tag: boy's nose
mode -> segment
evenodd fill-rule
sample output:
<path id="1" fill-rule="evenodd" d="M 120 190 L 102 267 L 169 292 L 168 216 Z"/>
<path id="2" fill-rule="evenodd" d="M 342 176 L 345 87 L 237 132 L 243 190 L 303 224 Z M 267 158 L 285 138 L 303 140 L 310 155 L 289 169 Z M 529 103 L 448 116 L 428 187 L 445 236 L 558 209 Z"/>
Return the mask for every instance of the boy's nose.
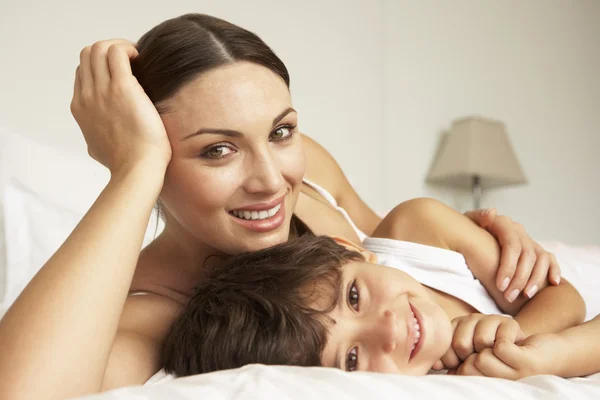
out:
<path id="1" fill-rule="evenodd" d="M 399 333 L 397 317 L 395 312 L 391 310 L 385 310 L 382 316 L 376 325 L 375 332 L 376 333 L 375 337 L 384 353 L 391 353 L 396 349 Z"/>

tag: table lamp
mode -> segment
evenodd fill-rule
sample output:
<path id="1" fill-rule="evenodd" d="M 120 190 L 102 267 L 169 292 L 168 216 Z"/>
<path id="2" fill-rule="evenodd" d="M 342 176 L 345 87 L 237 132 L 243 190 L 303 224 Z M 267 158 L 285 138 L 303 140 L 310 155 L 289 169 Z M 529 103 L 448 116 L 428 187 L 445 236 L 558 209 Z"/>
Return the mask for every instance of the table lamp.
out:
<path id="1" fill-rule="evenodd" d="M 479 210 L 482 190 L 492 188 L 522 184 L 526 184 L 527 180 L 517 159 L 506 132 L 505 126 L 502 122 L 476 116 L 471 116 L 455 120 L 447 137 L 443 140 L 426 179 L 430 183 L 462 188 L 470 188 L 473 194 L 474 208 Z"/>

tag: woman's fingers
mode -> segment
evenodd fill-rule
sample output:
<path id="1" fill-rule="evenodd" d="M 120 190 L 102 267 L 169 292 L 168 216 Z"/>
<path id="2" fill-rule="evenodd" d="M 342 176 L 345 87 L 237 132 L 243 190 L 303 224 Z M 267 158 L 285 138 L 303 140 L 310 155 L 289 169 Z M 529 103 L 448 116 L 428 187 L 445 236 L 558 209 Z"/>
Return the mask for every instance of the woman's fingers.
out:
<path id="1" fill-rule="evenodd" d="M 78 95 L 80 93 L 81 89 L 80 67 L 81 66 L 78 66 L 75 71 L 74 90 L 74 97 Z"/>
<path id="2" fill-rule="evenodd" d="M 501 248 L 501 253 L 500 264 L 497 275 L 496 285 L 502 292 L 506 291 L 513 278 L 517 269 L 518 262 L 522 251 L 522 244 L 516 229 L 512 220 L 505 216 L 500 216 L 489 226 L 488 230 L 495 236 L 499 243 Z"/>
<path id="3" fill-rule="evenodd" d="M 558 285 L 560 283 L 561 277 L 561 270 L 556 258 L 553 253 L 549 253 L 550 259 L 550 269 L 549 274 L 550 282 L 554 284 L 554 285 Z"/>
<path id="4" fill-rule="evenodd" d="M 91 62 L 91 46 L 87 46 L 80 51 L 80 57 L 79 74 L 81 83 L 80 87 L 80 91 L 79 95 L 84 98 L 87 98 L 91 96 L 94 90 L 94 83 Z"/>
<path id="5" fill-rule="evenodd" d="M 505 292 L 506 301 L 513 302 L 522 291 L 530 280 L 536 264 L 538 264 L 538 255 L 535 249 L 535 243 L 529 236 L 521 224 L 513 223 L 516 234 L 518 235 L 521 246 L 521 252 L 516 270 L 514 276 Z M 542 259 L 537 267 L 547 270 L 548 264 L 544 265 Z M 533 284 L 528 288 L 530 289 Z"/>
<path id="6" fill-rule="evenodd" d="M 97 89 L 99 87 L 104 88 L 108 85 L 110 80 L 110 76 L 106 54 L 108 47 L 108 41 L 95 42 L 91 47 L 90 53 L 91 65 L 92 72 L 94 79 L 94 84 Z"/>
<path id="7" fill-rule="evenodd" d="M 135 50 L 133 43 L 124 39 L 111 39 L 98 42 L 93 45 L 91 53 L 92 55 L 92 63 L 94 78 L 96 85 L 107 85 L 112 76 L 112 70 L 109 64 L 110 62 L 109 54 L 111 50 L 110 49 L 115 46 L 124 46 L 133 48 Z M 131 75 L 131 68 L 129 68 L 129 75 Z"/>
<path id="8" fill-rule="evenodd" d="M 542 253 L 537 259 L 528 282 L 524 290 L 524 294 L 530 299 L 535 295 L 546 279 L 548 275 L 550 266 L 550 258 L 548 254 Z"/>
<path id="9" fill-rule="evenodd" d="M 109 47 L 107 56 L 110 72 L 113 79 L 117 81 L 128 78 L 132 76 L 131 61 L 134 58 L 138 56 L 138 52 L 134 44 L 130 42 L 120 43 L 114 44 Z"/>

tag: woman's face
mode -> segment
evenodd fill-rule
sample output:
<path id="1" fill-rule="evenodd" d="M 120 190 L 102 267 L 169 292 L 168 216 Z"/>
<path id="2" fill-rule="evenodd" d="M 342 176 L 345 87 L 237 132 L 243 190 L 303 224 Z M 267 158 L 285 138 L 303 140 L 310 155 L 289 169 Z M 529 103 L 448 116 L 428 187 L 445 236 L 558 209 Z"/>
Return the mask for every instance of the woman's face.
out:
<path id="1" fill-rule="evenodd" d="M 290 220 L 295 207 L 305 169 L 304 151 L 297 127 L 297 114 L 291 105 L 290 93 L 284 81 L 269 69 L 252 63 L 240 62 L 209 71 L 183 87 L 174 97 L 165 102 L 168 110 L 162 116 L 173 151 L 172 159 L 166 172 L 161 198 L 167 217 L 167 230 L 188 232 L 196 239 L 228 255 L 265 248 L 287 240 L 290 228 Z"/>
<path id="2" fill-rule="evenodd" d="M 429 295 L 425 288 L 409 275 L 397 269 L 368 262 L 350 262 L 342 267 L 342 293 L 334 310 L 328 314 L 335 322 L 330 326 L 327 341 L 322 356 L 323 366 L 339 368 L 350 371 L 366 371 L 412 375 L 425 375 L 449 348 L 452 335 L 451 323 L 446 313 Z"/>

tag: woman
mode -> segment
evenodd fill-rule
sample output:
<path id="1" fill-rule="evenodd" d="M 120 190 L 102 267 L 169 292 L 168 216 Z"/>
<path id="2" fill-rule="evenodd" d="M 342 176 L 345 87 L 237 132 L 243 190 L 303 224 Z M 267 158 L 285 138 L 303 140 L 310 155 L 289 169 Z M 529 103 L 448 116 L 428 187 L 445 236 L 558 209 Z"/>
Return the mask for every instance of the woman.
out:
<path id="1" fill-rule="evenodd" d="M 291 104 L 288 73 L 284 65 L 257 36 L 239 27 L 213 17 L 194 14 L 166 21 L 145 34 L 136 45 L 123 40 L 102 41 L 82 50 L 71 109 L 86 139 L 90 155 L 111 170 L 111 180 L 71 235 L 34 278 L 0 323 L 0 371 L 4 379 L 0 387 L 0 398 L 62 398 L 144 382 L 160 368 L 160 345 L 171 323 L 186 302 L 208 257 L 264 248 L 286 240 L 305 224 L 314 233 L 343 236 L 358 242 L 360 231 L 370 234 L 380 220 L 351 187 L 333 158 L 320 145 L 298 133 L 298 116 Z M 496 235 L 504 250 L 497 285 L 505 294 L 547 278 L 548 269 L 555 282 L 559 271 L 554 259 L 507 218 L 472 211 L 468 216 Z M 165 231 L 140 253 L 144 230 L 157 199 L 165 221 Z M 210 262 L 219 262 L 223 257 L 212 257 Z M 348 212 L 336 210 L 337 203 Z"/>

